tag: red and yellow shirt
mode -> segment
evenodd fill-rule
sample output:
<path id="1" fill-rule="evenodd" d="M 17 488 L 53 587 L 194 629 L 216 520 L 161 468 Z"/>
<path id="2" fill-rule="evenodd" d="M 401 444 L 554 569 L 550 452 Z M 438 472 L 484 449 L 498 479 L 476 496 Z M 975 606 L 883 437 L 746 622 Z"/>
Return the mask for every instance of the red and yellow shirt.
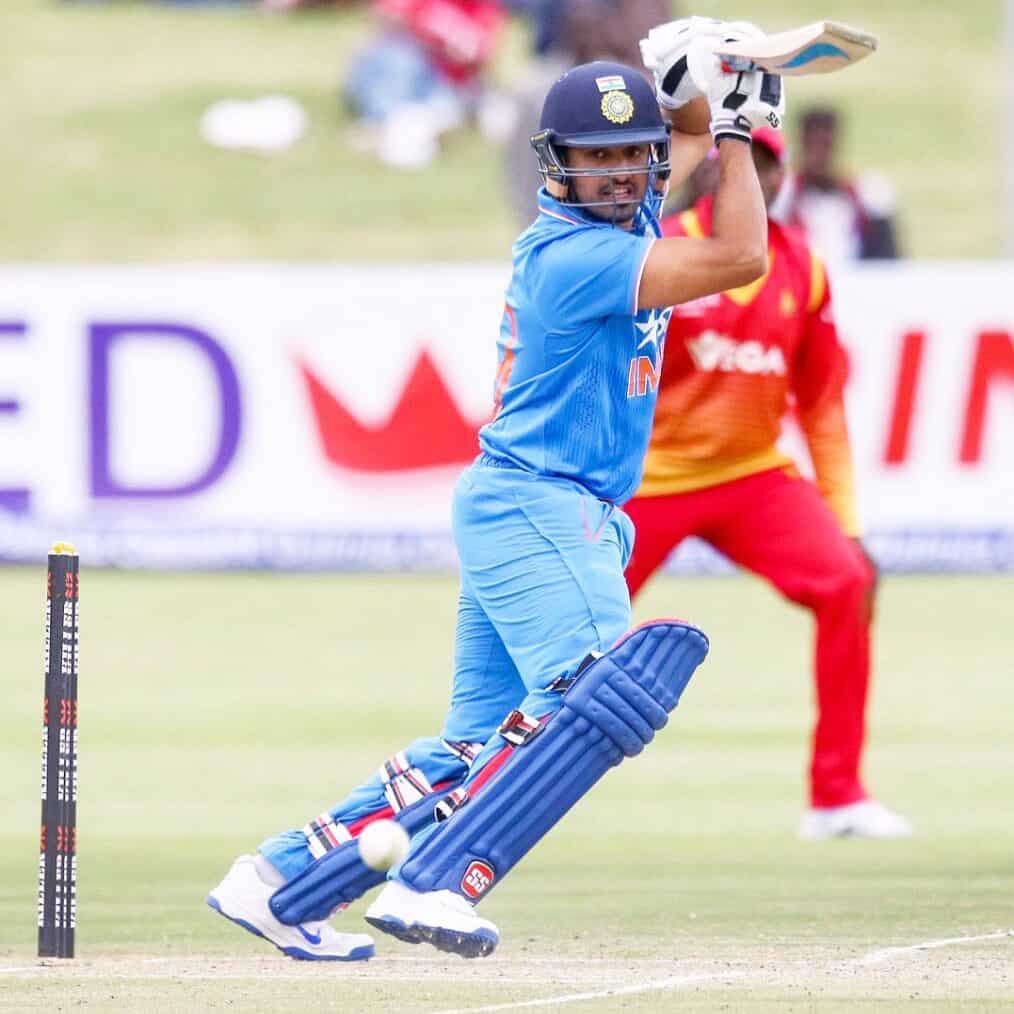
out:
<path id="1" fill-rule="evenodd" d="M 824 268 L 799 232 L 770 221 L 767 275 L 746 286 L 676 306 L 668 328 L 655 420 L 639 496 L 666 495 L 709 487 L 775 467 L 794 469 L 793 461 L 776 445 L 785 413 L 794 407 L 808 445 L 819 490 L 849 535 L 858 535 L 851 456 L 843 400 L 847 363 L 833 319 L 830 290 Z M 662 221 L 664 235 L 702 237 L 710 233 L 712 200 L 705 197 L 692 209 Z"/>

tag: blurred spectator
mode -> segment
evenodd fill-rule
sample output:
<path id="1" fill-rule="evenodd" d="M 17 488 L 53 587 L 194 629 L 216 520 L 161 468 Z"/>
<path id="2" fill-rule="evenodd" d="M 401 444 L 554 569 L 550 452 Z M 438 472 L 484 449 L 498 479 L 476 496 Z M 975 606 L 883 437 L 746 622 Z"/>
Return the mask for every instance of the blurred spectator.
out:
<path id="1" fill-rule="evenodd" d="M 642 67 L 638 41 L 647 34 L 649 29 L 674 17 L 670 0 L 571 0 L 560 5 L 565 7 L 565 33 L 576 64 L 602 59 L 615 61 L 638 68 Z"/>
<path id="2" fill-rule="evenodd" d="M 534 29 L 533 50 L 536 57 L 544 57 L 562 47 L 562 39 L 565 27 L 566 15 L 569 4 L 564 0 L 505 0 L 504 6 L 513 13 L 525 15 L 531 20 Z"/>
<path id="3" fill-rule="evenodd" d="M 386 163 L 401 168 L 424 168 L 437 155 L 439 135 L 462 124 L 474 108 L 479 96 L 480 75 L 488 63 L 504 17 L 499 0 L 374 0 L 372 8 L 380 23 L 380 32 L 354 60 L 344 84 L 344 96 L 360 120 L 357 137 Z"/>
<path id="4" fill-rule="evenodd" d="M 831 265 L 855 259 L 895 258 L 899 257 L 894 218 L 896 207 L 895 193 L 889 181 L 878 174 L 868 172 L 851 178 L 835 167 L 840 121 L 835 110 L 824 107 L 812 107 L 803 113 L 800 126 L 799 171 L 789 178 L 773 210 L 773 216 L 784 222 L 803 227 L 813 245 Z"/>
<path id="5" fill-rule="evenodd" d="M 507 6 L 531 17 L 535 30 L 534 59 L 523 71 L 523 84 L 514 95 L 514 128 L 507 142 L 506 165 L 508 199 L 519 221 L 526 225 L 536 214 L 536 199 L 541 180 L 530 146 L 530 137 L 537 129 L 544 96 L 553 82 L 572 66 L 596 60 L 612 60 L 642 69 L 638 43 L 650 28 L 675 17 L 670 0 L 508 0 Z"/>

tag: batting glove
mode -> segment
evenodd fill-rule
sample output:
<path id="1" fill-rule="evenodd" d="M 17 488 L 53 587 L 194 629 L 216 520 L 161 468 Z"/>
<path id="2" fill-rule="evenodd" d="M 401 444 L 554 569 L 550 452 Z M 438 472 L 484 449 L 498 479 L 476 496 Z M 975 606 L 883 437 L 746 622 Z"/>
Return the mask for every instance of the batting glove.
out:
<path id="1" fill-rule="evenodd" d="M 659 105 L 675 111 L 704 93 L 687 73 L 687 50 L 694 38 L 705 37 L 723 38 L 725 23 L 716 19 L 695 16 L 676 20 L 654 27 L 639 44 L 644 65 L 653 75 Z"/>
<path id="2" fill-rule="evenodd" d="M 736 33 L 728 32 L 724 38 L 701 37 L 691 41 L 687 51 L 687 73 L 707 98 L 710 110 L 712 135 L 716 142 L 731 137 L 749 142 L 752 129 L 764 126 L 780 129 L 785 111 L 785 96 L 781 77 L 758 70 L 739 72 L 726 71 L 718 55 L 722 41 L 736 41 L 762 34 L 754 26 L 741 22 L 735 24 Z"/>

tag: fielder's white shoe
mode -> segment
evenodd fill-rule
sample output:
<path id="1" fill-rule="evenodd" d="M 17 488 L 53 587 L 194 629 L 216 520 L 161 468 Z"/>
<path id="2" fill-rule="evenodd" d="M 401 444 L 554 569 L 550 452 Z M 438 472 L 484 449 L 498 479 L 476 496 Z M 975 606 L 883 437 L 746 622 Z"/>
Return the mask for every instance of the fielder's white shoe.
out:
<path id="1" fill-rule="evenodd" d="M 210 892 L 206 899 L 207 904 L 226 918 L 268 941 L 292 958 L 306 960 L 352 961 L 370 959 L 374 954 L 373 941 L 369 935 L 337 933 L 327 922 L 306 922 L 291 927 L 281 923 L 270 910 L 268 900 L 277 888 L 262 878 L 257 868 L 255 856 L 244 855 L 237 858 L 219 885 Z"/>
<path id="2" fill-rule="evenodd" d="M 377 928 L 401 940 L 411 943 L 428 942 L 439 950 L 452 952 L 468 958 L 486 956 L 494 950 L 499 940 L 499 931 L 493 923 L 480 917 L 466 900 L 452 891 L 417 892 L 396 881 L 390 881 L 365 914 L 366 921 Z"/>
<path id="3" fill-rule="evenodd" d="M 835 837 L 848 837 L 886 839 L 909 837 L 913 832 L 912 825 L 907 819 L 891 810 L 878 801 L 868 799 L 844 806 L 827 808 L 813 808 L 804 813 L 799 826 L 799 837 L 810 840 L 822 840 Z"/>

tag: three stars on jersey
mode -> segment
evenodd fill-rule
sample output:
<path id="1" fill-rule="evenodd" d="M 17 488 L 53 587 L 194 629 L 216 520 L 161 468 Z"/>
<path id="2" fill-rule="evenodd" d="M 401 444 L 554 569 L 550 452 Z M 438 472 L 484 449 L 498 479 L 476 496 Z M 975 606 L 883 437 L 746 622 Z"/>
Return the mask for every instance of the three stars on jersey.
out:
<path id="1" fill-rule="evenodd" d="M 661 376 L 664 343 L 672 308 L 650 310 L 645 321 L 635 320 L 635 327 L 643 336 L 637 345 L 638 354 L 631 358 L 628 369 L 627 398 L 644 397 L 650 392 L 657 392 Z"/>

